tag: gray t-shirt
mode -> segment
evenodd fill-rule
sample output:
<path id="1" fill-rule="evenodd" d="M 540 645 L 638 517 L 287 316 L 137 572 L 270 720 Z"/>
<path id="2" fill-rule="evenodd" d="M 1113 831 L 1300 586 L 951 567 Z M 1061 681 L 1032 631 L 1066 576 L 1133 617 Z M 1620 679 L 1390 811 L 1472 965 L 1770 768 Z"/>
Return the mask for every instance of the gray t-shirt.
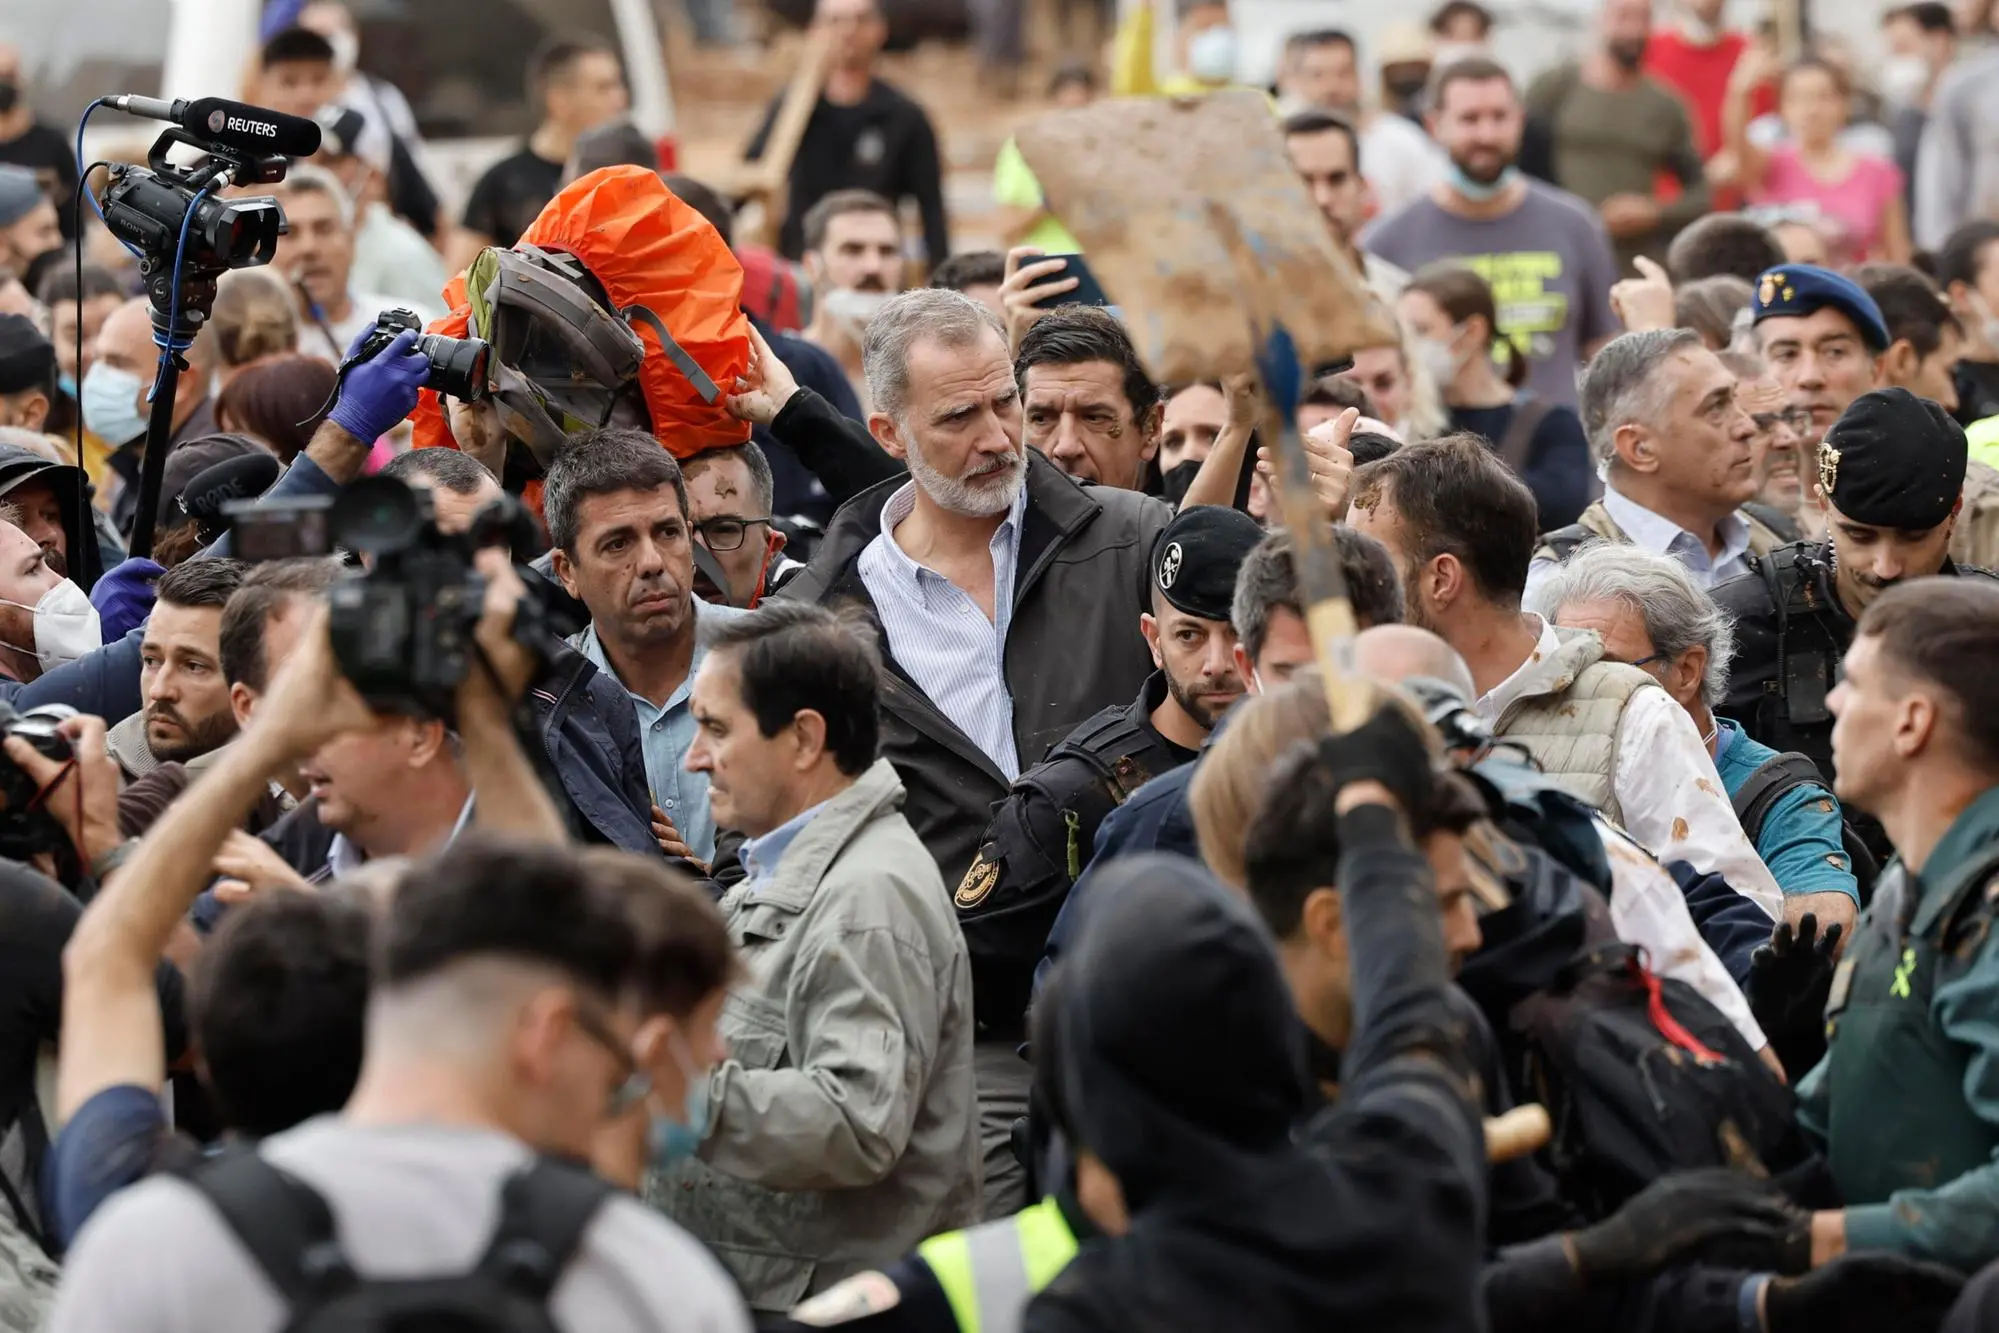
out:
<path id="1" fill-rule="evenodd" d="M 466 1271 L 482 1256 L 498 1223 L 500 1183 L 530 1160 L 525 1146 L 498 1132 L 443 1126 L 354 1127 L 328 1115 L 263 1142 L 264 1156 L 319 1190 L 332 1207 L 342 1248 L 359 1273 L 377 1278 L 417 1277 Z M 287 1321 L 287 1306 L 215 1210 L 187 1182 L 156 1176 L 112 1198 L 87 1224 L 67 1260 L 50 1329 L 56 1333 L 276 1333 Z M 615 1196 L 600 1209 L 554 1291 L 550 1306 L 557 1326 L 572 1333 L 749 1333 L 752 1322 L 733 1282 L 710 1254 L 680 1228 L 628 1196 Z"/>
<path id="2" fill-rule="evenodd" d="M 1375 222 L 1362 235 L 1363 248 L 1413 273 L 1430 262 L 1452 258 L 1480 273 L 1493 288 L 1500 328 L 1531 360 L 1528 387 L 1544 399 L 1574 408 L 1578 405 L 1576 378 L 1584 347 L 1622 331 L 1609 306 L 1609 289 L 1618 277 L 1608 239 L 1595 214 L 1579 198 L 1529 178 L 1527 195 L 1512 213 L 1490 220 L 1472 220 L 1450 213 L 1426 196 Z"/>

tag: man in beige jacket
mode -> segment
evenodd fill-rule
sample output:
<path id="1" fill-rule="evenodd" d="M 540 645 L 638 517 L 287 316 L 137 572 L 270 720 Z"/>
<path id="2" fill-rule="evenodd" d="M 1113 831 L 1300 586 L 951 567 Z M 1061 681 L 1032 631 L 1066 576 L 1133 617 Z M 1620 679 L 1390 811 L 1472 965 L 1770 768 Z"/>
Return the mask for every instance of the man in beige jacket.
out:
<path id="1" fill-rule="evenodd" d="M 867 630 L 821 607 L 779 600 L 724 626 L 714 635 L 691 690 L 698 734 L 685 763 L 708 776 L 716 824 L 750 835 L 741 852 L 747 875 L 720 904 L 748 978 L 725 1004 L 720 1027 L 730 1055 L 708 1078 L 710 1114 L 690 1116 L 700 1143 L 692 1158 L 656 1161 L 647 1197 L 709 1245 L 734 1270 L 755 1310 L 781 1311 L 859 1271 L 886 1265 L 928 1236 L 978 1219 L 981 1172 L 969 959 L 940 872 L 900 810 L 905 793 L 892 765 L 877 757 L 879 656 Z"/>

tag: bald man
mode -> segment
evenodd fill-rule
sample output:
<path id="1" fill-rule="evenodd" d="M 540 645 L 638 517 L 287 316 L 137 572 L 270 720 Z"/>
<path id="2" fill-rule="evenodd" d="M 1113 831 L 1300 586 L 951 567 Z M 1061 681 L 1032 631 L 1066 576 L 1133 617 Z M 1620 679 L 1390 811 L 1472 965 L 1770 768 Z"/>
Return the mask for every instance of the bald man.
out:
<path id="1" fill-rule="evenodd" d="M 1355 639 L 1356 665 L 1362 676 L 1385 682 L 1399 682 L 1415 677 L 1425 677 L 1443 682 L 1458 691 L 1467 701 L 1476 700 L 1477 693 L 1468 664 L 1446 641 L 1433 632 L 1407 624 L 1387 624 L 1363 630 Z"/>

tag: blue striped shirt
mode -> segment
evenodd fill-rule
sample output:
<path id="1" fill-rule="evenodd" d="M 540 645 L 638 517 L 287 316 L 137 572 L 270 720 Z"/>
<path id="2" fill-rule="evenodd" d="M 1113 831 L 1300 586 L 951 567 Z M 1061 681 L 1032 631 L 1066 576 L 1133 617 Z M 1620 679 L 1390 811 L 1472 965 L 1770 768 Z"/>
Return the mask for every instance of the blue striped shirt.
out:
<path id="1" fill-rule="evenodd" d="M 989 542 L 994 574 L 994 615 L 990 621 L 974 600 L 944 576 L 917 563 L 893 539 L 894 528 L 914 511 L 915 482 L 899 487 L 883 508 L 880 534 L 861 552 L 856 569 L 875 606 L 891 656 L 932 703 L 990 758 L 1009 783 L 1019 775 L 1012 701 L 1004 669 L 1004 651 L 1012 610 L 1020 533 L 1026 505 L 1025 485 Z"/>

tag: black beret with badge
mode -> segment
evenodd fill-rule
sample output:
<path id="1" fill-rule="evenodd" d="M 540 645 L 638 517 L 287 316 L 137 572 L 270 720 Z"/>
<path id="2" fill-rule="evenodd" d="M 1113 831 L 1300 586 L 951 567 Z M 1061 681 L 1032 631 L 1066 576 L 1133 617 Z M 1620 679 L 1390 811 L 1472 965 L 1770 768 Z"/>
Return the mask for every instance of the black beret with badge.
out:
<path id="1" fill-rule="evenodd" d="M 1262 527 L 1246 513 L 1226 506 L 1206 505 L 1180 510 L 1156 538 L 1151 556 L 1152 584 L 1159 595 L 1182 613 L 1208 620 L 1229 621 L 1237 573 L 1248 554 L 1266 535 Z"/>
<path id="2" fill-rule="evenodd" d="M 1932 529 L 1950 516 L 1962 493 L 1967 463 L 1967 439 L 1961 426 L 1936 403 L 1898 387 L 1870 391 L 1858 397 L 1830 427 L 1818 449 L 1819 488 L 1842 517 L 1856 523 L 1914 532 Z"/>
<path id="3" fill-rule="evenodd" d="M 53 387 L 58 372 L 54 346 L 27 317 L 16 314 L 0 314 L 0 394 L 14 394 L 36 389 L 47 391 Z"/>

